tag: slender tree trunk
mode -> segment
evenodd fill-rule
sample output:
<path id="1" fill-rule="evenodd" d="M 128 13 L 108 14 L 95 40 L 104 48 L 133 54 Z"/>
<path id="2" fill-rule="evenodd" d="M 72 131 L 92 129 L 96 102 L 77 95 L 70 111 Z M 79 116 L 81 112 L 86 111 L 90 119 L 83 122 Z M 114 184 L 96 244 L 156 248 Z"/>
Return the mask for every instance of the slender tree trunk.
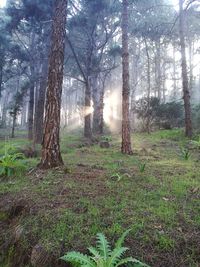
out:
<path id="1" fill-rule="evenodd" d="M 43 130 L 44 112 L 45 96 L 47 81 L 48 63 L 47 59 L 46 61 L 45 59 L 44 62 L 42 64 L 42 70 L 39 89 L 38 99 L 37 104 L 35 108 L 35 118 L 34 131 L 34 135 L 35 143 L 40 144 L 41 144 L 42 140 Z"/>
<path id="2" fill-rule="evenodd" d="M 16 123 L 17 115 L 15 112 L 13 115 L 12 129 L 11 134 L 11 138 L 14 138 L 15 136 L 15 129 Z"/>
<path id="3" fill-rule="evenodd" d="M 150 97 L 151 93 L 151 83 L 150 66 L 150 58 L 147 42 L 145 38 L 145 44 L 147 60 L 147 118 L 146 129 L 149 134 L 150 132 L 150 105 L 150 101 L 151 101 Z"/>
<path id="4" fill-rule="evenodd" d="M 175 41 L 173 44 L 173 96 L 175 100 L 177 100 L 177 96 L 178 94 L 177 89 L 177 85 L 176 70 L 176 50 Z"/>
<path id="5" fill-rule="evenodd" d="M 90 81 L 87 81 L 85 87 L 85 106 L 84 123 L 84 137 L 89 138 L 89 140 L 92 136 L 91 123 L 91 94 Z"/>
<path id="6" fill-rule="evenodd" d="M 5 53 L 3 48 L 1 46 L 0 49 L 0 99 L 2 95 L 2 90 L 3 76 L 3 69 L 5 62 Z"/>
<path id="7" fill-rule="evenodd" d="M 122 18 L 122 77 L 123 81 L 122 96 L 122 137 L 121 152 L 125 154 L 132 154 L 131 142 L 130 129 L 129 108 L 129 97 L 130 93 L 129 78 L 129 62 L 128 41 L 128 0 L 123 0 L 122 5 L 123 5 Z"/>
<path id="8" fill-rule="evenodd" d="M 183 0 L 179 0 L 179 7 L 180 11 L 179 18 L 179 30 L 180 36 L 181 56 L 182 73 L 182 77 L 183 97 L 184 101 L 185 117 L 185 135 L 190 138 L 192 137 L 192 127 L 191 112 L 190 97 L 189 86 L 187 70 L 186 54 L 185 47 L 184 27 L 184 23 L 183 4 Z"/>
<path id="9" fill-rule="evenodd" d="M 34 112 L 34 95 L 35 91 L 33 90 L 35 90 L 34 75 L 34 68 L 35 67 L 31 66 L 31 77 L 29 93 L 29 104 L 28 121 L 28 139 L 31 140 L 33 139 L 33 124 L 34 118 L 33 120 Z"/>
<path id="10" fill-rule="evenodd" d="M 99 81 L 97 76 L 96 74 L 93 78 L 92 76 L 92 95 L 94 111 L 93 114 L 93 133 L 99 135 L 103 134 L 103 103 L 104 87 L 103 83 L 101 86 L 100 79 Z"/>
<path id="11" fill-rule="evenodd" d="M 46 169 L 56 167 L 64 164 L 60 152 L 59 131 L 60 133 L 60 120 L 61 98 L 62 93 L 63 73 L 64 58 L 65 42 L 65 30 L 66 18 L 67 0 L 55 0 L 55 11 L 53 20 L 51 46 L 49 60 L 48 76 L 46 97 L 45 114 L 44 127 L 42 147 L 42 158 L 39 166 Z"/>

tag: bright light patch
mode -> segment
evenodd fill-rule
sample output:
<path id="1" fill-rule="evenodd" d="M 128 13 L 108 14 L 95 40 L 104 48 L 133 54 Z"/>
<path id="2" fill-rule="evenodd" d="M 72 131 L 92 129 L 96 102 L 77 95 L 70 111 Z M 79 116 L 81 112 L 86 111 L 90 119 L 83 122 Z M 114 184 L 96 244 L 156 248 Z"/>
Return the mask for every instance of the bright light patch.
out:
<path id="1" fill-rule="evenodd" d="M 6 3 L 7 0 L 0 0 L 0 8 L 1 8 L 5 7 Z"/>

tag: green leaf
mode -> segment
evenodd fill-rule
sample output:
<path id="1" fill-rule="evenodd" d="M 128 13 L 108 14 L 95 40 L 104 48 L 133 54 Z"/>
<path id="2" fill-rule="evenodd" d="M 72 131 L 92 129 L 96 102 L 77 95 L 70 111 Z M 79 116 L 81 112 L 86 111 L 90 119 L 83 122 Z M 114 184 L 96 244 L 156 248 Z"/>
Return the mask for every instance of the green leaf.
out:
<path id="1" fill-rule="evenodd" d="M 99 252 L 98 252 L 96 248 L 92 247 L 89 247 L 88 249 L 90 253 L 96 257 L 100 257 L 99 258 L 101 257 Z"/>
<path id="2" fill-rule="evenodd" d="M 129 229 L 125 231 L 122 235 L 117 241 L 115 245 L 115 248 L 120 248 L 123 244 L 126 237 L 131 230 L 132 229 Z"/>
<path id="3" fill-rule="evenodd" d="M 97 247 L 100 253 L 100 255 L 104 257 L 105 260 L 109 255 L 111 251 L 110 246 L 106 238 L 102 233 L 98 233 L 97 236 Z"/>
<path id="4" fill-rule="evenodd" d="M 118 247 L 114 249 L 110 256 L 109 263 L 108 267 L 109 266 L 115 266 L 120 260 L 120 259 L 125 251 L 129 250 L 128 249 L 127 247 L 123 247 L 119 248 Z"/>
<path id="5" fill-rule="evenodd" d="M 90 267 L 96 267 L 96 266 L 93 260 L 88 256 L 78 252 L 72 251 L 74 252 L 68 252 L 67 254 L 60 258 L 61 259 L 67 262 L 76 263 L 80 264 L 82 267 L 82 265 Z"/>
<path id="6" fill-rule="evenodd" d="M 128 258 L 125 258 L 121 260 L 117 263 L 115 267 L 117 267 L 121 265 L 125 265 L 130 262 L 133 262 L 134 264 L 135 260 L 135 259 L 131 257 L 126 257 Z"/>

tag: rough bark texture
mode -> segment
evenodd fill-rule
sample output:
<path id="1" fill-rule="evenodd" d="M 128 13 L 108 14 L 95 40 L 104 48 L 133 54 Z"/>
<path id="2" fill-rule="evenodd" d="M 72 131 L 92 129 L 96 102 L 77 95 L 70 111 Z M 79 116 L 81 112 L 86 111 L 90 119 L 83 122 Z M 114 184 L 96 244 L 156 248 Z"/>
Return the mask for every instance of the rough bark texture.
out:
<path id="1" fill-rule="evenodd" d="M 125 154 L 132 154 L 131 144 L 130 131 L 129 109 L 129 97 L 130 93 L 129 80 L 129 63 L 128 42 L 128 0 L 123 0 L 122 24 L 122 77 L 123 81 L 122 96 L 122 139 L 121 152 Z"/>
<path id="2" fill-rule="evenodd" d="M 182 77 L 183 97 L 184 101 L 185 117 L 185 135 L 190 138 L 192 137 L 192 127 L 191 112 L 190 97 L 189 86 L 187 70 L 186 54 L 185 47 L 184 27 L 184 23 L 183 4 L 183 0 L 179 0 L 179 7 L 180 11 L 179 20 L 179 29 L 180 37 L 181 55 L 181 59 L 182 73 Z"/>
<path id="3" fill-rule="evenodd" d="M 45 114 L 44 127 L 42 147 L 42 158 L 39 166 L 46 169 L 56 167 L 64 164 L 63 162 L 60 151 L 59 137 L 60 127 L 60 120 L 61 98 L 62 91 L 63 73 L 64 56 L 65 42 L 65 32 L 66 16 L 67 0 L 55 0 L 55 11 L 53 20 L 51 46 L 49 60 L 48 76 L 46 97 Z"/>

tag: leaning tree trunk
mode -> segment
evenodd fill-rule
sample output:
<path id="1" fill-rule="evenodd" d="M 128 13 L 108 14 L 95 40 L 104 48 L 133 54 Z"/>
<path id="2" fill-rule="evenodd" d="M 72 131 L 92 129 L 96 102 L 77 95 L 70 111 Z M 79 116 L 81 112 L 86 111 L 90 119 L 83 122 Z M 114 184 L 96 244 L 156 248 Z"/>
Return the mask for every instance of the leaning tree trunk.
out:
<path id="1" fill-rule="evenodd" d="M 122 137 L 121 152 L 125 154 L 132 154 L 131 144 L 130 129 L 129 108 L 129 97 L 130 93 L 129 80 L 129 62 L 128 41 L 128 0 L 123 0 L 122 24 L 122 77 L 123 81 L 122 96 Z"/>
<path id="2" fill-rule="evenodd" d="M 185 117 L 185 135 L 190 138 L 192 137 L 192 127 L 191 112 L 190 97 L 189 86 L 187 70 L 186 53 L 185 45 L 184 28 L 184 23 L 183 4 L 183 0 L 179 0 L 179 7 L 180 11 L 179 18 L 179 29 L 180 39 L 181 53 L 182 77 L 183 97 L 184 101 Z"/>
<path id="3" fill-rule="evenodd" d="M 59 135 L 60 129 L 60 120 L 61 98 L 62 93 L 63 73 L 64 58 L 65 42 L 65 30 L 66 18 L 67 0 L 55 0 L 55 11 L 53 21 L 52 29 L 51 46 L 49 60 L 48 76 L 46 97 L 45 114 L 44 127 L 42 147 L 42 158 L 39 166 L 46 169 L 63 165 L 63 162 L 60 151 Z"/>

